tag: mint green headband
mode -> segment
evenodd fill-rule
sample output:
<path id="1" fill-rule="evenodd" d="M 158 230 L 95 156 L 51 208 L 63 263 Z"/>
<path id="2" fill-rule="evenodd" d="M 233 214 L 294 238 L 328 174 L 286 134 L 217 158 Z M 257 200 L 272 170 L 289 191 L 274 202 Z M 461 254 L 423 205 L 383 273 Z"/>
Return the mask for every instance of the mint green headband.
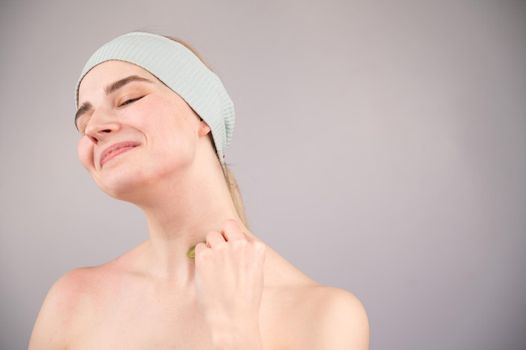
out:
<path id="1" fill-rule="evenodd" d="M 78 108 L 78 92 L 81 81 L 92 68 L 101 63 L 110 60 L 120 60 L 135 64 L 147 70 L 179 95 L 210 127 L 220 162 L 224 164 L 224 150 L 230 144 L 235 124 L 235 112 L 233 103 L 218 76 L 206 67 L 204 63 L 186 47 L 175 41 L 160 35 L 144 32 L 130 32 L 119 36 L 103 45 L 93 53 L 85 65 L 76 86 L 76 104 Z"/>

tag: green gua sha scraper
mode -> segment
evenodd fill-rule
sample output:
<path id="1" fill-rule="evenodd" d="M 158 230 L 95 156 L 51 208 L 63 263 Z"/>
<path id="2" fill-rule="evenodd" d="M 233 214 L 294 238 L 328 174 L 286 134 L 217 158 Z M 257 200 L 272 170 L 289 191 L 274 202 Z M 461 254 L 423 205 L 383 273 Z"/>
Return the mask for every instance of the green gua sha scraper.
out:
<path id="1" fill-rule="evenodd" d="M 195 249 L 196 245 L 194 245 L 188 250 L 187 255 L 189 258 L 194 259 L 195 257 Z"/>
<path id="2" fill-rule="evenodd" d="M 195 249 L 197 244 L 194 245 L 188 250 L 187 255 L 189 258 L 194 259 L 195 257 Z M 206 241 L 203 242 L 201 242 L 206 244 Z"/>

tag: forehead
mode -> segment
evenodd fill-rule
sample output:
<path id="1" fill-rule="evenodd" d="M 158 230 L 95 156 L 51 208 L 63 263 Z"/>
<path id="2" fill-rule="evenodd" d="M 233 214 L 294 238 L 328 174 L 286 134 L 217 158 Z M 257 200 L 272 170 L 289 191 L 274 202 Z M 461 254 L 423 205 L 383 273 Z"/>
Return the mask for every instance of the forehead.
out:
<path id="1" fill-rule="evenodd" d="M 90 96 L 94 94 L 104 93 L 104 88 L 111 83 L 115 81 L 131 75 L 136 75 L 158 82 L 157 78 L 145 69 L 137 65 L 127 62 L 115 60 L 111 60 L 99 64 L 91 69 L 83 78 L 79 86 L 79 104 Z"/>

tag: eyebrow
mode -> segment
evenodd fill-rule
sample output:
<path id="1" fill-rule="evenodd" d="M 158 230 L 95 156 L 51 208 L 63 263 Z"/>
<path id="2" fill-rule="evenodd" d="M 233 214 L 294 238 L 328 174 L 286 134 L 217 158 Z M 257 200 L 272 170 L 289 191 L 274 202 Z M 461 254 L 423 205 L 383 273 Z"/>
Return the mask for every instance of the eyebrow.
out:
<path id="1" fill-rule="evenodd" d="M 131 75 L 129 76 L 114 82 L 105 87 L 104 91 L 107 96 L 113 93 L 117 90 L 129 83 L 136 81 L 146 82 L 150 83 L 154 83 L 153 81 L 137 75 Z M 77 119 L 83 114 L 87 112 L 93 108 L 92 104 L 89 102 L 84 102 L 77 111 L 75 115 L 74 123 L 76 128 L 78 129 L 77 124 Z"/>

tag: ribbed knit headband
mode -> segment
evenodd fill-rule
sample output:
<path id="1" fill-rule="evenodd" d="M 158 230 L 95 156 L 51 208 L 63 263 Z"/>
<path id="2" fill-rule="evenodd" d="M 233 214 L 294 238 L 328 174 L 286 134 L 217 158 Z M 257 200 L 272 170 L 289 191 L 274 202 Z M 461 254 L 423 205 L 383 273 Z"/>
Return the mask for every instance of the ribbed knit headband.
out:
<path id="1" fill-rule="evenodd" d="M 219 160 L 224 164 L 224 150 L 230 144 L 235 124 L 235 112 L 233 103 L 218 76 L 214 73 L 191 51 L 183 45 L 163 36 L 146 32 L 130 32 L 119 36 L 103 45 L 94 52 L 85 65 L 76 86 L 76 106 L 78 107 L 78 95 L 80 83 L 84 77 L 92 68 L 101 63 L 110 60 L 120 60 L 135 64 L 145 69 L 155 76 L 181 97 L 210 127 Z"/>

